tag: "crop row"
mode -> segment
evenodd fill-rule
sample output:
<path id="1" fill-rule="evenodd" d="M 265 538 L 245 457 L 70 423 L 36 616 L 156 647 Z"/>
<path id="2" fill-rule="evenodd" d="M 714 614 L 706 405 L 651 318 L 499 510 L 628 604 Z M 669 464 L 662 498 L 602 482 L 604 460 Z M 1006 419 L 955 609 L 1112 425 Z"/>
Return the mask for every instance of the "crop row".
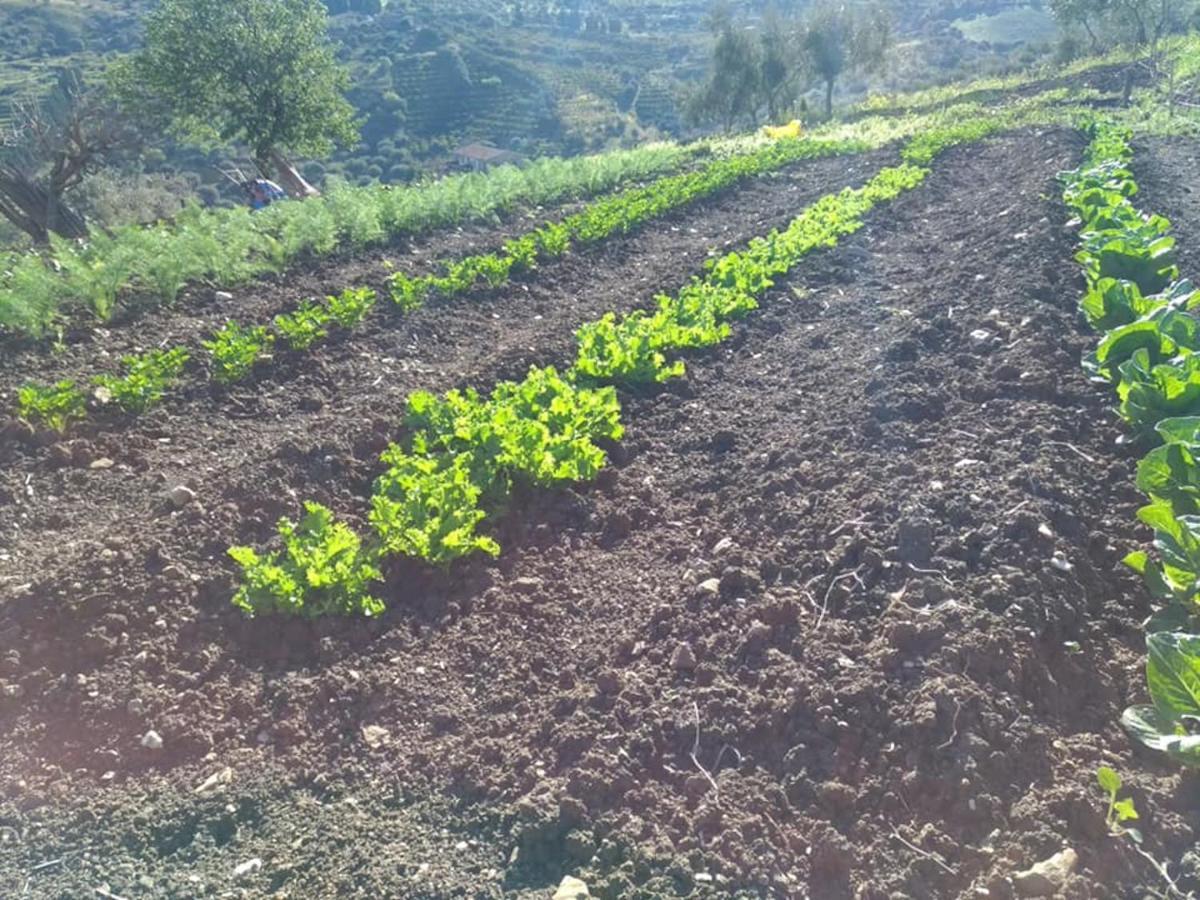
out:
<path id="1" fill-rule="evenodd" d="M 86 311 L 106 321 L 123 299 L 136 298 L 139 304 L 172 303 L 187 284 L 204 280 L 219 286 L 232 286 L 265 272 L 280 272 L 304 254 L 325 255 L 345 247 L 358 248 L 461 223 L 486 219 L 521 205 L 536 206 L 605 192 L 620 185 L 676 169 L 704 147 L 660 144 L 576 159 L 542 159 L 522 168 L 507 166 L 483 173 L 457 175 L 411 187 L 334 185 L 323 197 L 295 203 L 279 203 L 253 214 L 246 208 L 208 210 L 192 205 L 170 222 L 147 226 L 127 226 L 107 232 L 96 229 L 85 243 L 55 240 L 47 253 L 0 254 L 0 330 L 39 337 L 60 324 L 64 316 Z"/>
<path id="2" fill-rule="evenodd" d="M 507 242 L 500 252 L 468 256 L 446 267 L 443 273 L 419 277 L 396 273 L 389 279 L 392 298 L 403 310 L 419 306 L 429 297 L 452 297 L 483 283 L 495 287 L 507 282 L 512 275 L 530 271 L 542 260 L 560 257 L 576 245 L 596 243 L 617 234 L 628 233 L 648 221 L 715 194 L 735 184 L 803 160 L 867 151 L 870 145 L 858 140 L 823 141 L 785 138 L 739 155 L 715 160 L 697 171 L 665 177 L 645 186 L 631 188 L 616 195 L 599 200 L 578 213 Z"/>
<path id="3" fill-rule="evenodd" d="M 1141 574 L 1152 597 L 1161 604 L 1147 622 L 1147 681 L 1152 704 L 1127 708 L 1121 720 L 1134 739 L 1190 765 L 1200 765 L 1200 735 L 1193 733 L 1200 718 L 1200 639 L 1195 618 L 1200 611 L 1200 323 L 1191 312 L 1200 307 L 1200 292 L 1189 282 L 1180 280 L 1168 219 L 1141 212 L 1132 201 L 1138 190 L 1131 169 L 1130 131 L 1107 123 L 1096 123 L 1083 167 L 1064 175 L 1066 203 L 1078 214 L 1081 226 L 1078 260 L 1086 276 L 1087 290 L 1079 308 L 1090 325 L 1103 334 L 1099 345 L 1083 362 L 1092 378 L 1115 389 L 1120 415 L 1142 442 L 1157 445 L 1138 463 L 1137 484 L 1151 501 L 1138 511 L 1138 518 L 1154 530 L 1154 555 L 1139 550 L 1126 557 L 1125 563 Z"/>
<path id="4" fill-rule="evenodd" d="M 867 211 L 924 182 L 930 169 L 908 163 L 883 169 L 863 187 L 827 195 L 803 211 L 785 230 L 752 240 L 746 248 L 710 262 L 703 277 L 695 277 L 674 296 L 659 296 L 653 310 L 606 316 L 578 329 L 576 358 L 569 369 L 533 368 L 522 382 L 503 382 L 485 397 L 472 390 L 451 391 L 441 397 L 419 391 L 408 399 L 402 439 L 381 456 L 383 471 L 376 480 L 367 517 L 371 530 L 365 539 L 319 504 L 307 502 L 301 521 L 280 520 L 281 549 L 264 553 L 243 545 L 229 550 L 243 574 L 232 602 L 249 615 L 380 614 L 385 604 L 371 592 L 387 561 L 404 557 L 444 566 L 471 553 L 499 554 L 497 541 L 480 531 L 481 525 L 504 509 L 515 484 L 549 487 L 592 479 L 606 463 L 605 442 L 618 440 L 623 432 L 616 388 L 659 383 L 685 374 L 680 352 L 718 343 L 729 336 L 732 323 L 757 307 L 759 297 L 812 250 L 835 245 L 841 237 L 862 228 Z M 932 159 L 941 149 L 1000 130 L 1001 119 L 966 123 L 924 134 L 916 152 Z"/>
<path id="5" fill-rule="evenodd" d="M 737 183 L 802 160 L 838 154 L 862 152 L 868 145 L 854 141 L 817 141 L 790 139 L 770 143 L 729 157 L 715 159 L 694 172 L 662 178 L 597 201 L 559 223 L 548 224 L 506 243 L 503 253 L 472 256 L 452 264 L 447 275 L 414 280 L 398 274 L 390 278 L 390 297 L 401 311 L 410 311 L 422 305 L 431 290 L 443 297 L 456 296 L 481 283 L 499 286 L 516 273 L 530 273 L 540 261 L 564 255 L 575 243 L 595 243 L 630 230 Z M 345 329 L 354 327 L 369 310 L 376 296 L 367 288 L 353 288 L 321 305 L 307 300 L 290 313 L 277 316 L 270 325 L 248 326 L 232 321 L 203 345 L 211 355 L 209 368 L 215 381 L 226 385 L 243 379 L 279 340 L 295 351 L 305 351 L 327 336 L 326 328 L 332 320 Z M 138 388 L 137 402 L 129 402 L 131 391 L 113 391 L 114 375 L 96 375 L 91 381 L 107 390 L 97 395 L 100 403 L 115 399 L 126 413 L 142 414 L 179 381 L 189 355 L 183 348 L 124 358 L 125 380 Z M 85 391 L 68 380 L 49 386 L 26 385 L 19 393 L 17 413 L 22 419 L 61 431 L 87 412 Z M 349 304 L 354 315 L 338 313 Z M 148 379 L 153 390 L 142 389 Z"/>
<path id="6" fill-rule="evenodd" d="M 260 361 L 268 358 L 279 341 L 294 351 L 306 351 L 327 337 L 333 328 L 348 332 L 358 326 L 375 304 L 377 294 L 369 288 L 349 288 L 320 302 L 307 300 L 291 313 L 278 315 L 269 325 L 245 326 L 231 320 L 200 344 L 208 355 L 208 370 L 213 381 L 226 387 L 246 378 Z M 122 358 L 122 375 L 103 373 L 90 378 L 91 395 L 99 407 L 114 405 L 126 414 L 140 415 L 160 403 L 168 391 L 179 384 L 192 354 L 186 347 L 181 346 Z M 18 391 L 17 416 L 31 425 L 47 427 L 61 434 L 88 414 L 89 395 L 85 388 L 70 379 L 47 385 L 27 384 Z"/>

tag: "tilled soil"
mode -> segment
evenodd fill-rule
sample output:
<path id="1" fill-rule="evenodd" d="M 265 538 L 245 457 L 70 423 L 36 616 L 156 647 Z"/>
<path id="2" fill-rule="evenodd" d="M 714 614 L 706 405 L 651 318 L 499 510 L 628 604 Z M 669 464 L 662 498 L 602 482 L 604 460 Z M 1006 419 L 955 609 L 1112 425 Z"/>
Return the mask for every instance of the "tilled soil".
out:
<path id="1" fill-rule="evenodd" d="M 1182 276 L 1200 281 L 1200 183 L 1196 180 L 1200 172 L 1200 141 L 1187 137 L 1142 139 L 1136 143 L 1133 166 L 1135 178 L 1139 186 L 1139 194 L 1133 201 L 1145 211 L 1164 215 L 1171 220 L 1177 243 L 1176 247 Z"/>
<path id="2" fill-rule="evenodd" d="M 72 440 L 46 447 L 17 428 L 0 441 L 0 506 L 15 510 L 0 539 L 15 581 L 43 569 L 42 557 L 61 559 L 60 531 L 71 541 L 104 541 L 119 533 L 117 518 L 133 533 L 164 518 L 166 491 L 183 481 L 198 491 L 210 509 L 191 525 L 201 541 L 214 540 L 217 518 L 233 529 L 218 540 L 233 539 L 246 523 L 270 526 L 278 515 L 294 506 L 292 490 L 353 491 L 372 471 L 409 393 L 418 389 L 440 391 L 472 380 L 486 386 L 499 377 L 522 377 L 530 364 L 568 360 L 576 327 L 611 310 L 628 310 L 661 291 L 673 291 L 698 272 L 710 253 L 788 223 L 796 211 L 825 193 L 862 182 L 895 158 L 891 150 L 850 157 L 806 162 L 671 216 L 644 233 L 612 240 L 542 267 L 536 280 L 429 306 L 408 315 L 372 315 L 360 330 L 305 354 L 282 355 L 255 380 L 229 391 L 210 386 L 190 386 L 151 413 L 132 420 L 116 417 L 81 424 Z M 225 500 L 237 508 L 215 509 Z"/>
<path id="3" fill-rule="evenodd" d="M 386 589 L 393 609 L 378 623 L 244 623 L 227 608 L 228 579 L 213 572 L 229 539 L 265 540 L 273 516 L 312 494 L 346 511 L 361 506 L 375 450 L 356 422 L 366 408 L 360 382 L 289 431 L 264 413 L 228 423 L 229 439 L 164 474 L 196 481 L 202 505 L 171 514 L 149 488 L 91 490 L 102 474 L 149 485 L 136 468 L 47 473 L 45 457 L 21 449 L 16 467 L 39 498 L 16 534 L 10 569 L 33 586 L 0 608 L 5 648 L 0 839 L 15 847 L 0 876 L 33 896 L 75 897 L 105 883 L 120 896 L 546 896 L 564 873 L 579 873 L 600 896 L 1013 897 L 1011 876 L 1069 845 L 1080 858 L 1061 895 L 1076 898 L 1132 897 L 1159 878 L 1128 841 L 1108 836 L 1094 768 L 1109 764 L 1124 772 L 1140 811 L 1147 852 L 1173 860 L 1194 840 L 1195 818 L 1170 767 L 1133 751 L 1117 721 L 1124 704 L 1142 699 L 1140 622 L 1146 599 L 1119 559 L 1138 542 L 1132 451 L 1124 449 L 1106 396 L 1082 376 L 1078 358 L 1090 342 L 1073 313 L 1080 288 L 1054 174 L 1077 163 L 1083 140 L 1057 130 L 1029 131 L 946 154 L 924 186 L 873 213 L 866 229 L 804 262 L 722 348 L 692 357 L 688 380 L 648 395 L 624 396 L 628 432 L 596 486 L 519 497 L 498 530 L 504 555 L 443 572 L 395 571 Z M 476 317 L 477 357 L 458 339 L 460 373 L 480 385 L 564 353 L 568 328 L 529 329 L 524 353 Z M 404 390 L 380 387 L 378 418 L 394 417 Z M 605 281 L 558 304 L 583 312 L 593 293 L 617 296 Z M 199 455 L 199 442 L 174 426 L 169 437 Z M 149 727 L 163 737 L 161 750 L 138 744 Z M 198 438 L 214 433 L 197 398 Z M 626 277 L 627 294 L 646 300 L 648 289 Z M 543 293 L 538 313 L 555 317 L 555 299 Z M 445 369 L 420 385 L 443 387 Z"/>

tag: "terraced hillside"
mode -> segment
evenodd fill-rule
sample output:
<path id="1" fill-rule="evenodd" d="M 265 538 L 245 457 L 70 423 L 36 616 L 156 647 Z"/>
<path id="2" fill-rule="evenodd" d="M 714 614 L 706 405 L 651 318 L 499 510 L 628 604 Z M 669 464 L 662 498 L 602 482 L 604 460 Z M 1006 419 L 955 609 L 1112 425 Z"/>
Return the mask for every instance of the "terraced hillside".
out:
<path id="1" fill-rule="evenodd" d="M 913 100 L 800 139 L 752 137 L 695 148 L 656 171 L 481 218 L 394 235 L 343 217 L 376 237 L 216 290 L 192 283 L 166 308 L 130 308 L 101 329 L 72 318 L 62 347 L 5 337 L 0 390 L 13 412 L 0 423 L 0 881 L 28 897 L 552 897 L 807 897 L 1181 896 L 1200 887 L 1191 854 L 1198 828 L 1191 763 L 1188 679 L 1145 678 L 1147 617 L 1186 648 L 1196 598 L 1168 542 L 1139 520 L 1156 387 L 1191 378 L 1200 295 L 1182 280 L 1196 260 L 1200 210 L 1177 186 L 1196 178 L 1195 122 L 1118 109 L 1101 71 L 1012 86 L 976 103 Z M 1161 750 L 1153 753 L 1122 729 L 1122 713 L 1152 699 Z M 1101 766 L 1118 771 L 1140 818 L 1118 821 L 1096 777 Z M 1165 552 L 1174 594 L 1166 599 L 1122 560 L 1138 549 L 1148 572 Z M 1190 467 L 1172 468 L 1175 527 L 1190 527 Z M 1123 363 L 1115 395 L 1079 364 L 1093 350 L 1099 365 Z M 1170 415 L 1200 415 L 1200 394 L 1183 391 Z"/>

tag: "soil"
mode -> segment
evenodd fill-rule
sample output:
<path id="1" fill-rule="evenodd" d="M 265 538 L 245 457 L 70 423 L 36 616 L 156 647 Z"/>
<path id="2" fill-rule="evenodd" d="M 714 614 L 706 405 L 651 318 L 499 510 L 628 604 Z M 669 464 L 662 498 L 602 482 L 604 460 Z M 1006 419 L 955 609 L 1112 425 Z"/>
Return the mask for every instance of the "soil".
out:
<path id="1" fill-rule="evenodd" d="M 1200 280 L 1200 189 L 1195 176 L 1200 170 L 1200 144 L 1195 137 L 1172 137 L 1141 140 L 1135 144 L 1134 173 L 1140 190 L 1135 202 L 1145 210 L 1166 216 L 1172 223 L 1179 265 L 1183 277 Z"/>
<path id="2" fill-rule="evenodd" d="M 226 398 L 195 393 L 143 424 L 103 426 L 65 451 L 9 440 L 0 493 L 4 532 L 0 613 L 0 880 L 31 897 L 91 897 L 99 887 L 123 897 L 548 897 L 564 874 L 580 875 L 599 897 L 1014 897 L 1013 875 L 1069 846 L 1079 858 L 1060 895 L 1106 900 L 1164 887 L 1130 841 L 1107 834 L 1095 767 L 1117 767 L 1140 811 L 1145 851 L 1195 887 L 1196 785 L 1156 758 L 1133 750 L 1117 721 L 1124 705 L 1144 699 L 1141 634 L 1147 599 L 1120 559 L 1147 537 L 1135 523 L 1134 450 L 1124 445 L 1107 397 L 1083 377 L 1078 359 L 1091 342 L 1074 312 L 1082 288 L 1054 174 L 1078 163 L 1083 138 L 1065 130 L 1029 130 L 945 154 L 924 186 L 873 212 L 865 229 L 804 261 L 722 347 L 690 357 L 688 378 L 657 392 L 623 396 L 627 434 L 596 485 L 520 495 L 496 531 L 505 553 L 438 573 L 410 567 L 388 573 L 389 612 L 376 623 L 244 621 L 229 608 L 229 543 L 267 541 L 274 518 L 311 496 L 350 516 L 362 510 L 377 454 L 410 389 L 488 383 L 567 356 L 575 324 L 680 285 L 709 253 L 780 224 L 818 194 L 866 178 L 883 156 L 813 162 L 729 196 L 666 227 L 568 259 L 527 284 L 383 325 Z M 173 511 L 166 490 L 186 480 L 199 500 Z M 163 746 L 142 746 L 152 728 Z"/>

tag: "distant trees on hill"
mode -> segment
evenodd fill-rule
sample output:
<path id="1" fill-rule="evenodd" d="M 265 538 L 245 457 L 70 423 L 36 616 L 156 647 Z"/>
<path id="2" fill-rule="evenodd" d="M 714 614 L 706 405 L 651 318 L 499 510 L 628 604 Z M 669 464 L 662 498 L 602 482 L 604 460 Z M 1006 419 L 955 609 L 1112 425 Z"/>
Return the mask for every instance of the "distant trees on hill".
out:
<path id="1" fill-rule="evenodd" d="M 870 72 L 882 67 L 893 41 L 890 14 L 881 6 L 862 8 L 826 0 L 820 0 L 801 17 L 789 19 L 770 7 L 755 30 L 735 19 L 727 5 L 717 5 L 708 20 L 715 39 L 709 77 L 688 103 L 689 118 L 699 123 L 714 122 L 729 130 L 743 120 L 755 126 L 763 115 L 774 122 L 792 113 L 804 89 L 815 80 L 824 87 L 825 115 L 830 116 L 836 83 L 848 72 Z"/>
<path id="2" fill-rule="evenodd" d="M 1098 51 L 1114 41 L 1135 46 L 1145 46 L 1155 43 L 1173 31 L 1183 29 L 1197 10 L 1196 0 L 1050 0 L 1050 6 L 1055 16 L 1064 27 L 1081 29 L 1089 38 L 1093 52 Z"/>

